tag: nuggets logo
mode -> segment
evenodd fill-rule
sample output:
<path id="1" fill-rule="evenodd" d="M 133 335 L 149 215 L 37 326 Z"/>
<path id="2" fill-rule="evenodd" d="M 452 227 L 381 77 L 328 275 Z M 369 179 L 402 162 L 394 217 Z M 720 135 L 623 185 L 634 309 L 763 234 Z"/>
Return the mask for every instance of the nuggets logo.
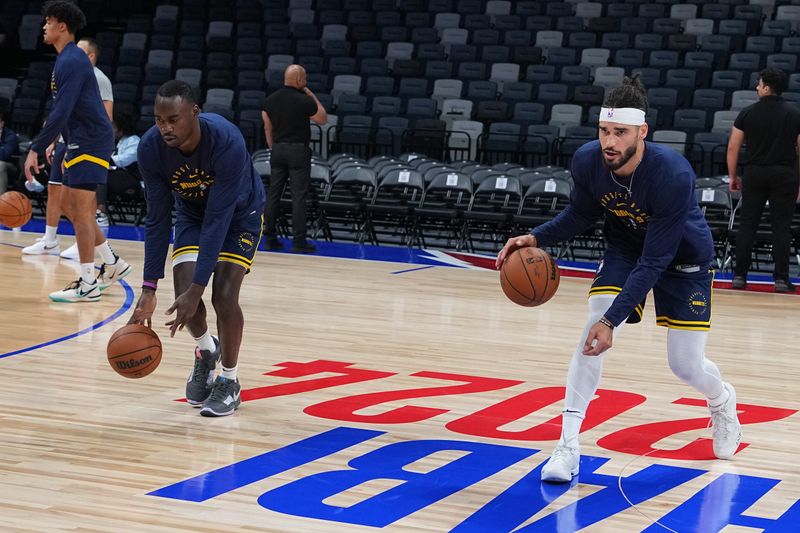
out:
<path id="1" fill-rule="evenodd" d="M 183 165 L 173 173 L 171 180 L 171 184 L 174 190 L 182 197 L 188 199 L 199 199 L 205 197 L 208 189 L 213 183 L 214 177 L 209 175 L 203 170 L 195 168 L 191 168 L 187 165 Z"/>
<path id="2" fill-rule="evenodd" d="M 600 203 L 605 207 L 608 212 L 619 219 L 631 229 L 636 230 L 644 229 L 650 217 L 632 201 L 630 201 L 629 192 L 614 191 L 606 194 L 600 199 Z"/>
<path id="3" fill-rule="evenodd" d="M 247 252 L 251 250 L 255 245 L 257 241 L 254 234 L 246 232 L 239 235 L 238 240 L 238 245 L 242 251 Z"/>
<path id="4" fill-rule="evenodd" d="M 689 296 L 689 308 L 693 314 L 700 316 L 706 313 L 708 309 L 708 303 L 706 295 L 700 292 L 696 291 Z"/>

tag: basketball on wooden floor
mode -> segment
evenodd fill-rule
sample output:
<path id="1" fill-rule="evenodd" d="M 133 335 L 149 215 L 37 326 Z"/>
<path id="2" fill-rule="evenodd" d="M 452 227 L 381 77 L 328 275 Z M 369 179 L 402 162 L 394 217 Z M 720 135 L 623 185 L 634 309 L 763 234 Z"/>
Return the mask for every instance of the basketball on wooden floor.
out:
<path id="1" fill-rule="evenodd" d="M 114 332 L 107 345 L 107 355 L 109 363 L 116 372 L 127 378 L 140 378 L 148 375 L 154 371 L 160 363 L 162 356 L 162 347 L 160 339 L 154 331 L 148 327 L 140 324 L 128 324 Z"/>
<path id="2" fill-rule="evenodd" d="M 32 206 L 30 200 L 23 194 L 16 191 L 8 191 L 0 196 L 0 224 L 12 228 L 21 227 L 29 221 L 32 215 Z"/>
<path id="3" fill-rule="evenodd" d="M 558 267 L 549 254 L 544 250 L 533 247 L 524 247 L 516 250 L 507 257 L 500 270 L 500 280 L 503 291 L 510 300 L 519 305 L 527 307 L 535 307 L 548 301 L 555 293 L 559 285 L 560 275 Z"/>

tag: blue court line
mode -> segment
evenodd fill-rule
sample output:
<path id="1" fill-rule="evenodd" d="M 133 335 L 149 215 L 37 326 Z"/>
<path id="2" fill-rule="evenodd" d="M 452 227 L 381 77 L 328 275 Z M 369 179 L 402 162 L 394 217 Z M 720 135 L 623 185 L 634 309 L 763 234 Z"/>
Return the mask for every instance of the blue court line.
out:
<path id="1" fill-rule="evenodd" d="M 11 352 L 0 354 L 0 359 L 28 352 L 44 347 L 66 341 L 79 336 L 83 335 L 101 327 L 115 320 L 129 310 L 133 306 L 134 292 L 131 286 L 123 280 L 118 281 L 125 291 L 125 299 L 118 310 L 113 313 L 112 315 L 93 325 L 77 332 L 62 337 L 32 346 Z M 5 243 L 0 243 L 2 245 L 20 248 L 21 246 Z"/>
<path id="2" fill-rule="evenodd" d="M 403 270 L 392 272 L 390 273 L 394 275 L 411 272 L 421 270 L 427 269 L 434 268 L 434 265 L 427 265 L 429 266 L 425 266 L 419 267 Z"/>

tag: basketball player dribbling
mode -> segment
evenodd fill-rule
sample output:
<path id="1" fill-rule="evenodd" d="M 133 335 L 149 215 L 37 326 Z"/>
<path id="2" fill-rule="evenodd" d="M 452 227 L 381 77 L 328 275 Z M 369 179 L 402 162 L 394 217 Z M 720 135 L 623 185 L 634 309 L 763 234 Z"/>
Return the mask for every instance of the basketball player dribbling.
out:
<path id="1" fill-rule="evenodd" d="M 138 165 L 144 181 L 147 207 L 144 278 L 142 292 L 129 323 L 150 323 L 155 308 L 157 281 L 164 277 L 164 266 L 170 242 L 173 203 L 177 209 L 172 257 L 175 299 L 167 312 L 176 316 L 169 323 L 173 337 L 177 330 L 186 327 L 197 342 L 193 370 L 186 386 L 186 397 L 189 404 L 200 407 L 202 416 L 224 416 L 233 414 L 240 404 L 240 385 L 236 374 L 244 321 L 238 299 L 244 276 L 250 270 L 262 233 L 265 190 L 238 128 L 219 115 L 200 112 L 197 99 L 191 87 L 183 81 L 173 80 L 165 83 L 158 90 L 155 102 L 156 125 L 144 134 L 138 148 Z M 206 310 L 202 297 L 213 273 L 211 302 L 216 313 L 219 338 L 212 337 L 206 319 Z M 222 372 L 215 378 L 215 370 L 218 361 L 222 362 Z"/>
<path id="2" fill-rule="evenodd" d="M 635 75 L 607 94 L 599 120 L 599 140 L 589 142 L 576 151 L 571 166 L 575 184 L 569 206 L 554 219 L 533 229 L 531 234 L 510 238 L 496 258 L 498 269 L 511 252 L 522 246 L 544 247 L 573 238 L 603 216 L 606 251 L 589 292 L 589 318 L 568 370 L 565 404 L 562 413 L 562 435 L 552 455 L 542 469 L 542 481 L 569 482 L 579 471 L 579 431 L 589 404 L 599 384 L 605 355 L 622 324 L 640 322 L 646 294 L 653 289 L 658 325 L 667 326 L 667 354 L 670 367 L 676 376 L 707 397 L 711 416 L 714 454 L 721 459 L 729 459 L 737 450 L 742 434 L 736 411 L 736 395 L 733 386 L 723 381 L 718 367 L 704 355 L 710 325 L 713 246 L 712 235 L 695 198 L 695 175 L 687 160 L 674 149 L 643 141 L 648 134 L 646 89 Z"/>

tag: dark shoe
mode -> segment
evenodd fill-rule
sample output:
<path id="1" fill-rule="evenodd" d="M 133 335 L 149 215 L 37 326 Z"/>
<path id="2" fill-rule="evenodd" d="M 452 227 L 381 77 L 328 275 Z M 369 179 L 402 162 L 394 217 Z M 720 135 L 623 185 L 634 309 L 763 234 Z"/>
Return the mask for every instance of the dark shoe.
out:
<path id="1" fill-rule="evenodd" d="M 292 253 L 301 253 L 306 254 L 310 253 L 314 253 L 318 250 L 314 244 L 307 241 L 301 242 L 293 242 L 291 250 Z"/>
<path id="2" fill-rule="evenodd" d="M 282 243 L 277 239 L 266 239 L 266 249 L 270 251 L 283 251 L 284 247 Z"/>
<path id="3" fill-rule="evenodd" d="M 186 385 L 186 394 L 187 402 L 193 406 L 200 407 L 212 392 L 212 388 L 215 380 L 215 371 L 216 365 L 221 356 L 221 349 L 218 337 L 212 336 L 215 346 L 215 351 L 200 350 L 200 347 L 195 347 L 195 355 L 194 366 Z"/>
<path id="4" fill-rule="evenodd" d="M 744 276 L 735 275 L 732 280 L 731 288 L 733 289 L 742 290 L 747 288 L 747 282 Z"/>
<path id="5" fill-rule="evenodd" d="M 788 280 L 775 280 L 774 285 L 774 292 L 779 293 L 796 293 L 796 286 Z"/>
<path id="6" fill-rule="evenodd" d="M 240 405 L 241 401 L 240 396 L 241 388 L 238 380 L 227 379 L 222 376 L 218 376 L 215 381 L 210 396 L 206 399 L 200 412 L 201 416 L 212 417 L 218 417 L 231 415 Z"/>

